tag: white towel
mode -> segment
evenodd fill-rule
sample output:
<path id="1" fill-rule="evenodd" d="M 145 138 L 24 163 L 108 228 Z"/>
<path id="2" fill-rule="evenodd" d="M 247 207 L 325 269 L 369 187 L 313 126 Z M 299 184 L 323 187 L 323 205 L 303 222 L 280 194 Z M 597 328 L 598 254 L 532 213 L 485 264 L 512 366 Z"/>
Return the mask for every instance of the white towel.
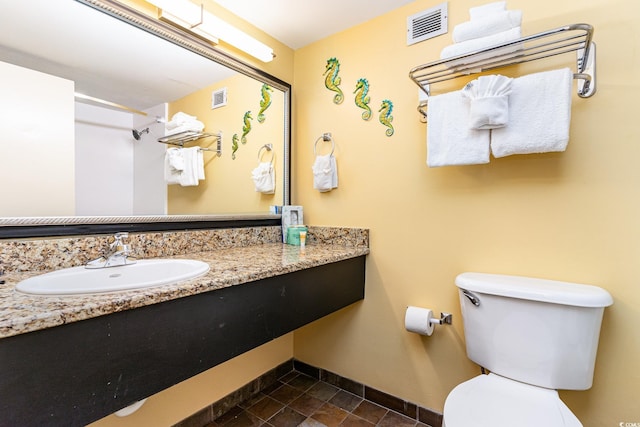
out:
<path id="1" fill-rule="evenodd" d="M 199 147 L 191 147 L 187 148 L 181 148 L 185 163 L 185 167 L 180 176 L 180 186 L 197 186 L 199 183 L 199 178 L 203 172 L 199 170 L 200 165 L 199 158 Z"/>
<path id="2" fill-rule="evenodd" d="M 204 154 L 203 150 L 199 149 L 198 148 L 197 155 L 197 166 L 198 180 L 201 180 L 200 181 L 205 179 L 204 160 Z"/>
<path id="3" fill-rule="evenodd" d="M 189 115 L 183 112 L 179 112 L 174 114 L 169 122 L 165 123 L 165 128 L 169 130 L 183 125 L 190 122 L 196 121 L 197 117 L 195 116 Z"/>
<path id="4" fill-rule="evenodd" d="M 338 187 L 338 180 L 336 158 L 331 154 L 320 156 L 322 155 L 316 156 L 314 164 L 312 167 L 314 178 L 313 188 L 321 192 L 326 192 Z"/>
<path id="5" fill-rule="evenodd" d="M 500 128 L 506 126 L 509 118 L 508 97 L 511 92 L 512 79 L 501 75 L 491 75 L 489 76 L 482 76 L 477 79 L 470 82 L 462 89 L 462 95 L 470 100 L 469 128 L 473 129 L 491 129 Z"/>
<path id="6" fill-rule="evenodd" d="M 512 85 L 512 92 L 509 98 L 509 122 L 506 127 L 493 130 L 491 136 L 491 149 L 494 157 L 503 157 L 509 155 L 564 151 L 569 141 L 570 118 L 571 114 L 572 82 L 573 74 L 569 68 L 533 74 L 514 79 Z"/>
<path id="7" fill-rule="evenodd" d="M 453 44 L 445 47 L 441 52 L 440 59 L 446 59 L 506 43 L 519 39 L 521 36 L 521 27 L 516 27 L 509 30 L 488 36 Z M 522 43 L 517 43 L 486 53 L 479 56 L 474 56 L 473 61 L 489 58 L 499 55 L 515 52 L 522 49 Z M 451 66 L 462 64 L 469 62 L 469 58 L 461 58 L 450 65 Z"/>
<path id="8" fill-rule="evenodd" d="M 506 10 L 506 1 L 498 1 L 479 6 L 470 8 L 469 11 L 470 19 L 473 20 L 481 19 L 485 17 L 493 15 L 502 11 Z"/>
<path id="9" fill-rule="evenodd" d="M 436 167 L 452 165 L 464 165 L 489 163 L 490 153 L 489 145 L 490 131 L 469 129 L 468 123 L 469 111 L 469 100 L 462 96 L 461 91 L 456 91 L 429 97 L 427 128 L 427 166 Z"/>
<path id="10" fill-rule="evenodd" d="M 261 162 L 252 172 L 252 178 L 254 182 L 255 187 L 255 191 L 265 194 L 273 194 L 275 191 L 275 171 L 272 162 Z"/>
<path id="11" fill-rule="evenodd" d="M 486 17 L 464 22 L 454 27 L 452 35 L 452 38 L 455 43 L 459 43 L 470 40 L 492 35 L 512 29 L 521 26 L 522 18 L 522 10 L 510 10 L 495 13 Z"/>
<path id="12" fill-rule="evenodd" d="M 184 160 L 182 156 L 181 150 L 178 148 L 168 148 L 165 153 L 164 172 L 164 177 L 167 184 L 171 185 L 180 183 L 180 179 L 182 172 L 184 168 Z M 179 169 L 174 166 L 182 167 Z"/>
<path id="13" fill-rule="evenodd" d="M 196 121 L 181 124 L 170 129 L 168 128 L 166 129 L 165 136 L 171 136 L 176 135 L 180 133 L 192 131 L 190 132 L 203 132 L 205 125 L 201 122 L 196 120 Z"/>

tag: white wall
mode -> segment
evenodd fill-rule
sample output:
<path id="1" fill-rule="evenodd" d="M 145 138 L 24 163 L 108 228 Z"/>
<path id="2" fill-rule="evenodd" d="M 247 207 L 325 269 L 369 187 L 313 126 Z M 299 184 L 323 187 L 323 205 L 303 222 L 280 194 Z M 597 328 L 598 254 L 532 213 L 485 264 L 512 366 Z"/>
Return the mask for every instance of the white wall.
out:
<path id="1" fill-rule="evenodd" d="M 164 123 L 159 123 L 155 121 L 156 116 L 166 120 L 168 105 L 165 103 L 146 110 L 147 116 L 134 115 L 133 120 L 134 128 L 140 130 L 149 127 L 150 133 L 142 135 L 141 139 L 134 144 L 134 152 L 133 215 L 158 215 L 167 213 L 167 186 L 164 179 L 164 161 L 166 145 L 157 142 L 157 138 L 164 136 L 165 132 Z"/>
<path id="2" fill-rule="evenodd" d="M 76 215 L 131 215 L 133 208 L 133 150 L 135 141 L 132 135 L 132 114 L 76 102 L 75 115 L 76 145 L 75 149 L 76 161 Z"/>
<path id="3" fill-rule="evenodd" d="M 74 172 L 74 124 L 73 120 L 74 82 L 6 63 L 0 61 L 0 158 L 0 216 L 61 216 L 74 214 L 74 194 L 73 190 Z"/>

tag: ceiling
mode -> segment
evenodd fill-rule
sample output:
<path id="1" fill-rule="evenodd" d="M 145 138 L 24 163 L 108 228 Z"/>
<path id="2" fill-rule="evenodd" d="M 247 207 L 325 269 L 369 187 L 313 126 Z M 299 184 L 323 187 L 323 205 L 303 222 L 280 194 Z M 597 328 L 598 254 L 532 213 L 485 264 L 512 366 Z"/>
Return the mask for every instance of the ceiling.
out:
<path id="1" fill-rule="evenodd" d="M 412 0 L 263 0 L 212 0 L 221 6 L 244 19 L 281 42 L 293 49 L 298 49 L 326 37 L 362 23 L 412 2 Z"/>

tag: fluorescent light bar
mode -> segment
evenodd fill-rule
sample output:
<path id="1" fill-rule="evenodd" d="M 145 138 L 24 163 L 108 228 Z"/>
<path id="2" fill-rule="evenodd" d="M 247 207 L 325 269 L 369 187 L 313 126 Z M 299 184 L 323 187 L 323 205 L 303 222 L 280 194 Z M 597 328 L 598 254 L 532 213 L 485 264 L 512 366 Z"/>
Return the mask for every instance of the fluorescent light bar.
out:
<path id="1" fill-rule="evenodd" d="M 160 18 L 170 21 L 217 44 L 219 39 L 231 45 L 264 62 L 269 62 L 273 60 L 273 50 L 268 46 L 210 13 L 205 11 L 202 7 L 195 4 L 187 0 L 147 0 L 147 2 L 152 4 L 161 9 Z"/>

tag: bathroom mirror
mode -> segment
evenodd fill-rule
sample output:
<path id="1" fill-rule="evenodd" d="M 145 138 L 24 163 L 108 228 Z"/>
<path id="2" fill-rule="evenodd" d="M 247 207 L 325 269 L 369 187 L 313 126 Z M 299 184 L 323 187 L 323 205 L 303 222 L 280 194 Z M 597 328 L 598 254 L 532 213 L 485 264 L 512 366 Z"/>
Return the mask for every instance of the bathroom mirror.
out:
<path id="1" fill-rule="evenodd" d="M 4 1 L 0 39 L 0 73 L 3 73 L 5 105 L 0 120 L 0 168 L 4 183 L 0 191 L 0 238 L 107 232 L 114 230 L 154 230 L 236 226 L 278 223 L 278 216 L 270 213 L 269 206 L 289 204 L 290 181 L 290 85 L 220 51 L 195 36 L 113 0 L 25 0 L 17 3 Z M 197 186 L 167 185 L 164 179 L 164 154 L 168 145 L 161 142 L 167 123 L 177 111 L 192 115 L 205 124 L 206 138 L 187 142 L 184 147 L 202 147 L 206 176 Z M 274 157 L 277 183 L 275 194 L 256 193 L 251 177 L 253 167 Z M 253 111 L 252 131 L 232 158 L 232 135 L 243 135 L 246 111 Z M 263 123 L 256 121 L 266 84 L 271 103 Z M 214 94 L 224 93 L 224 105 L 213 108 Z M 21 102 L 31 97 L 29 108 L 10 108 L 16 100 Z M 49 83 L 49 76 L 62 81 L 59 95 L 57 85 Z M 73 116 L 73 127 L 67 126 L 69 113 Z M 22 76 L 35 74 L 36 83 Z M 113 184 L 121 179 L 132 184 Z M 217 155 L 219 137 L 222 154 Z M 26 142 L 18 143 L 26 135 Z"/>

